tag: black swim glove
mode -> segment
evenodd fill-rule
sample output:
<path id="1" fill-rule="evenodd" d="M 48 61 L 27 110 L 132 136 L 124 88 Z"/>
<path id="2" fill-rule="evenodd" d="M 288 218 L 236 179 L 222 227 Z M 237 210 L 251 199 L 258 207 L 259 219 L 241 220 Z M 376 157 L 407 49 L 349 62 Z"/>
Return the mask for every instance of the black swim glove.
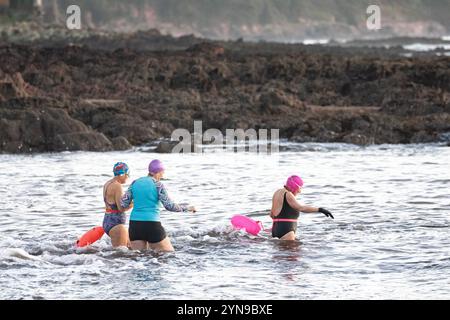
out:
<path id="1" fill-rule="evenodd" d="M 330 217 L 333 219 L 334 219 L 333 215 L 327 210 L 323 208 L 319 208 L 318 212 L 320 212 L 324 214 L 325 216 Z"/>

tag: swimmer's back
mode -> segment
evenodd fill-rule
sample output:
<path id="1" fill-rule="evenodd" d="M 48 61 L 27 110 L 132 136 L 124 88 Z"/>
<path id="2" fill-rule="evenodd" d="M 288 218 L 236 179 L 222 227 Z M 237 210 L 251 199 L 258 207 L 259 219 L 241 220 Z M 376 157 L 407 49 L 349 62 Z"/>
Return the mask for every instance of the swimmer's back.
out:
<path id="1" fill-rule="evenodd" d="M 137 221 L 160 221 L 159 206 L 159 198 L 157 189 L 155 183 L 151 177 L 143 177 L 134 181 L 131 187 L 132 192 L 133 196 L 134 206 L 130 216 L 130 220 Z"/>

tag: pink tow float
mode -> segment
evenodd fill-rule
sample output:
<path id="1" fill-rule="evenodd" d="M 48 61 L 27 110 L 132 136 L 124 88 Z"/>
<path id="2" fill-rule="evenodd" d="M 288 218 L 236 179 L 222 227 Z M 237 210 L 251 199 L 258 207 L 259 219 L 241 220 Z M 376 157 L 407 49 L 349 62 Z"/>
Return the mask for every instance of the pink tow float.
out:
<path id="1" fill-rule="evenodd" d="M 256 221 L 246 216 L 242 215 L 236 215 L 231 218 L 231 223 L 235 229 L 239 230 L 244 229 L 247 233 L 257 236 L 262 228 L 263 230 L 262 224 L 260 221 Z"/>

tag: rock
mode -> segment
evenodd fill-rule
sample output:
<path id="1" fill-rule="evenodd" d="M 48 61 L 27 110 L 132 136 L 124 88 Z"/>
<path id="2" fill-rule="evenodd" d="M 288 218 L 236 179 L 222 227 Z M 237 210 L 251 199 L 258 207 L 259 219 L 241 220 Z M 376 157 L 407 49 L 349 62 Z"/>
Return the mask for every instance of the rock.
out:
<path id="1" fill-rule="evenodd" d="M 342 138 L 342 142 L 351 144 L 360 145 L 367 145 L 372 143 L 368 137 L 362 134 L 357 132 L 354 132 L 346 135 Z"/>
<path id="2" fill-rule="evenodd" d="M 305 135 L 295 135 L 297 136 L 293 136 L 290 140 L 294 142 L 302 143 L 317 142 L 317 138 Z M 289 151 L 289 149 L 282 147 L 281 146 L 280 151 Z"/>
<path id="3" fill-rule="evenodd" d="M 20 73 L 16 73 L 11 76 L 7 75 L 3 80 L 0 80 L 0 96 L 2 96 L 4 100 L 15 98 L 21 98 L 29 96 L 25 89 L 26 85 Z"/>
<path id="4" fill-rule="evenodd" d="M 118 137 L 110 139 L 113 146 L 113 149 L 119 151 L 128 150 L 132 148 L 133 147 L 125 137 L 121 136 Z"/>
<path id="5" fill-rule="evenodd" d="M 351 126 L 351 130 L 358 130 L 364 132 L 369 130 L 371 126 L 370 122 L 367 121 L 361 118 L 357 118 L 353 120 Z"/>
<path id="6" fill-rule="evenodd" d="M 224 55 L 225 51 L 224 47 L 214 44 L 207 42 L 203 42 L 194 45 L 186 49 L 187 52 L 192 52 L 197 54 L 202 53 L 208 55 L 216 56 L 220 56 Z"/>
<path id="7" fill-rule="evenodd" d="M 17 89 L 15 85 L 11 82 L 2 81 L 1 83 L 0 81 L 0 94 L 3 100 L 9 99 L 15 97 L 20 96 L 19 90 Z"/>
<path id="8" fill-rule="evenodd" d="M 202 145 L 192 143 L 194 142 L 184 141 L 162 141 L 160 142 L 159 142 L 154 152 L 159 153 L 190 153 L 198 151 L 201 151 Z M 197 145 L 197 148 L 193 147 Z M 207 144 L 209 143 L 204 143 Z"/>
<path id="9" fill-rule="evenodd" d="M 144 145 L 170 138 L 175 129 L 184 129 L 193 133 L 193 122 L 201 119 L 203 132 L 214 128 L 223 132 L 227 129 L 279 129 L 280 137 L 299 141 L 367 143 L 404 143 L 430 141 L 439 141 L 439 135 L 449 131 L 450 109 L 448 57 L 425 53 L 409 58 L 398 55 L 398 51 L 339 48 L 335 46 L 308 46 L 283 44 L 210 41 L 190 36 L 175 38 L 153 31 L 131 34 L 101 34 L 85 29 L 77 40 L 64 29 L 58 41 L 51 37 L 18 45 L 5 41 L 0 50 L 0 152 L 39 152 L 65 150 L 125 150 L 134 145 Z M 172 152 L 176 143 L 163 142 L 157 148 L 158 152 Z"/>
<path id="10" fill-rule="evenodd" d="M 56 151 L 75 151 L 79 150 L 90 151 L 109 151 L 113 150 L 113 146 L 106 136 L 100 133 L 94 132 L 74 132 L 76 133 L 59 134 L 55 136 L 53 143 L 52 149 Z"/>
<path id="11" fill-rule="evenodd" d="M 70 150 L 103 151 L 112 150 L 112 143 L 103 134 L 94 131 L 81 122 L 70 117 L 66 110 L 57 108 L 42 106 L 38 109 L 22 107 L 30 99 L 20 100 L 20 103 L 12 104 L 0 109 L 1 124 L 0 133 L 0 152 L 35 152 L 58 151 Z"/>
<path id="12" fill-rule="evenodd" d="M 419 131 L 421 132 L 414 133 L 410 140 L 411 143 L 428 143 L 436 141 L 436 136 L 425 131 Z"/>
<path id="13" fill-rule="evenodd" d="M 160 153 L 172 153 L 173 148 L 179 144 L 179 142 L 177 141 L 160 141 L 155 150 L 155 152 Z"/>
<path id="14" fill-rule="evenodd" d="M 260 109 L 263 113 L 275 114 L 280 113 L 288 113 L 290 108 L 305 108 L 305 105 L 300 101 L 294 97 L 278 89 L 274 89 L 267 92 L 265 92 L 260 95 L 258 100 Z"/>

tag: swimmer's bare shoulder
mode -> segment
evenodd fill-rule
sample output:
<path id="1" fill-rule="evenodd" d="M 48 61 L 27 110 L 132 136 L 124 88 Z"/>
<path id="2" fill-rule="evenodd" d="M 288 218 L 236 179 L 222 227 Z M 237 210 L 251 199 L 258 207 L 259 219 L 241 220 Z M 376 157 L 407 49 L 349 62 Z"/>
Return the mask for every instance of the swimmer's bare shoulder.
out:
<path id="1" fill-rule="evenodd" d="M 270 213 L 270 217 L 273 218 L 274 218 L 279 215 L 279 214 L 281 210 L 276 210 L 276 207 L 278 206 L 279 208 L 279 204 L 277 205 L 277 203 L 276 199 L 278 195 L 282 189 L 277 189 L 279 190 L 275 191 L 272 200 L 272 207 Z M 275 215 L 275 211 L 278 211 L 277 215 L 276 213 Z"/>

